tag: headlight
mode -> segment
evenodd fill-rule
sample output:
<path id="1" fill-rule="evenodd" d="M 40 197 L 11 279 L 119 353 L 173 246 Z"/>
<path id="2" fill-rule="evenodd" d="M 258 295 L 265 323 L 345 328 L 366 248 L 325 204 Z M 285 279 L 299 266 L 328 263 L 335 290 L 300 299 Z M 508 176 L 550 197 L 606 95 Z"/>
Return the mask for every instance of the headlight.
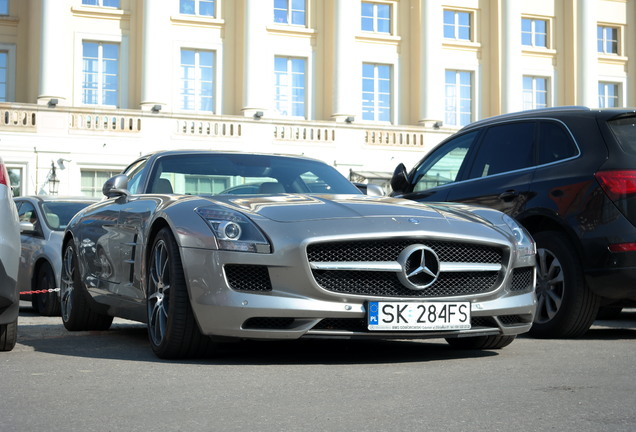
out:
<path id="1" fill-rule="evenodd" d="M 534 261 L 536 252 L 536 249 L 534 241 L 528 232 L 512 218 L 504 214 L 503 216 L 503 220 L 514 236 L 518 260 L 529 260 L 528 265 L 534 265 Z"/>
<path id="2" fill-rule="evenodd" d="M 203 207 L 195 210 L 197 214 L 203 218 L 209 226 L 217 239 L 220 249 L 226 250 L 246 252 L 268 253 L 271 251 L 269 243 L 265 236 L 251 220 L 239 212 L 219 207 Z"/>

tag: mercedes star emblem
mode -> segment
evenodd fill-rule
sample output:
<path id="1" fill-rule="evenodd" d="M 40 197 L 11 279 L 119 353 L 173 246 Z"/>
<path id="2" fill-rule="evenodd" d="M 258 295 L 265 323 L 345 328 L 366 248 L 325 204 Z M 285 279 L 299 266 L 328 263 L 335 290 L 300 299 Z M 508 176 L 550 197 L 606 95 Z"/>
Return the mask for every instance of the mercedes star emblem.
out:
<path id="1" fill-rule="evenodd" d="M 398 262 L 401 266 L 401 270 L 398 274 L 398 278 L 404 286 L 412 290 L 422 290 L 430 286 L 436 281 L 439 274 L 439 259 L 436 253 L 430 247 L 420 244 L 415 244 L 407 247 L 402 251 L 398 257 Z"/>

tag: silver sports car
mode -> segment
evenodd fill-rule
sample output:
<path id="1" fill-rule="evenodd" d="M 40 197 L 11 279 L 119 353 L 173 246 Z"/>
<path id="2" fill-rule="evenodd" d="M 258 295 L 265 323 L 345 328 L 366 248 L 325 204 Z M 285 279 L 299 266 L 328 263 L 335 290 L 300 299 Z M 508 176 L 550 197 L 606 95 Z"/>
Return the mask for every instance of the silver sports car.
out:
<path id="1" fill-rule="evenodd" d="M 494 210 L 451 204 L 420 204 L 405 200 L 365 195 L 328 164 L 302 157 L 205 151 L 168 151 L 139 158 L 122 173 L 108 180 L 102 189 L 107 198 L 80 211 L 67 226 L 62 247 L 61 307 L 64 326 L 70 330 L 107 329 L 115 316 L 147 323 L 152 350 L 161 358 L 193 357 L 209 353 L 217 341 L 228 337 L 244 339 L 350 338 L 443 338 L 456 347 L 494 349 L 506 346 L 519 334 L 529 330 L 535 310 L 535 244 L 527 232 L 508 216 Z"/>

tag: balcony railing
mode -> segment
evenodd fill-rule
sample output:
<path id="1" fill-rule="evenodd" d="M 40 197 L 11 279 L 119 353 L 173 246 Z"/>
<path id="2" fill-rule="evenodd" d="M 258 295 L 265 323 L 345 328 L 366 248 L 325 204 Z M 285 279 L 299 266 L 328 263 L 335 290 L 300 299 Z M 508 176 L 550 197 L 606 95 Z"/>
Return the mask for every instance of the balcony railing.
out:
<path id="1" fill-rule="evenodd" d="M 339 169 L 344 174 L 366 172 L 391 173 L 399 161 L 411 166 L 453 131 L 419 126 L 399 126 L 327 121 L 312 121 L 234 116 L 205 115 L 135 110 L 114 110 L 94 108 L 5 103 L 0 103 L 0 133 L 10 133 L 0 139 L 0 151 L 4 159 L 34 178 L 24 180 L 36 185 L 41 184 L 53 161 L 60 159 L 71 160 L 70 169 L 61 173 L 68 177 L 60 186 L 62 192 L 74 193 L 74 185 L 79 183 L 79 175 L 82 170 L 118 171 L 140 155 L 160 149 L 191 148 L 301 154 L 323 160 Z"/>

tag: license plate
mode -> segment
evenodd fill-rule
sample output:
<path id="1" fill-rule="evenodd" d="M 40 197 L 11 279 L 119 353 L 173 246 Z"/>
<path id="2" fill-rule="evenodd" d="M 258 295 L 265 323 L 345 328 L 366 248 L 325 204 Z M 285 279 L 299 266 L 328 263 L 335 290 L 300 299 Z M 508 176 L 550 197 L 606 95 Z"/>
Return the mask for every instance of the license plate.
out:
<path id="1" fill-rule="evenodd" d="M 471 328 L 470 311 L 470 302 L 368 302 L 368 330 L 414 331 L 429 330 L 459 330 Z"/>

